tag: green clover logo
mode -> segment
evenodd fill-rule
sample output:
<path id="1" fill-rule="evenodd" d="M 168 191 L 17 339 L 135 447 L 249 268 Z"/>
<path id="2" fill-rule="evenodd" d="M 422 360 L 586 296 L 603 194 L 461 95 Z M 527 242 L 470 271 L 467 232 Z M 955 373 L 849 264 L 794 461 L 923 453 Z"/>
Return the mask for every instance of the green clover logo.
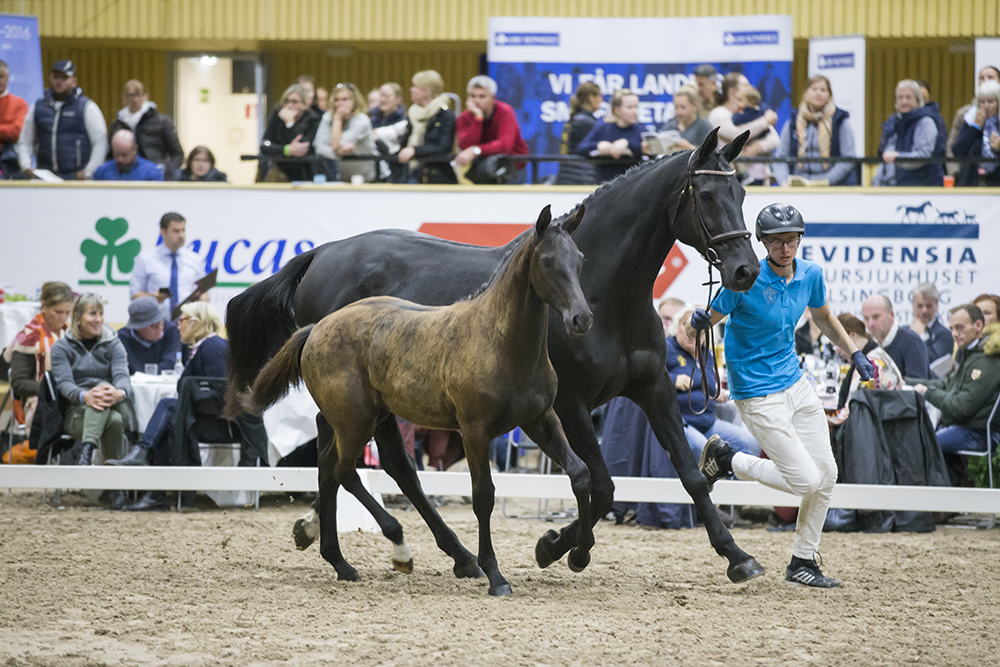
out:
<path id="1" fill-rule="evenodd" d="M 119 272 L 126 275 L 132 271 L 135 259 L 141 251 L 141 242 L 134 238 L 119 245 L 115 243 L 127 233 L 129 226 L 127 221 L 123 218 L 112 219 L 104 217 L 97 221 L 95 228 L 98 234 L 108 242 L 103 245 L 91 239 L 85 239 L 79 248 L 86 259 L 85 268 L 89 273 L 96 274 L 100 272 L 107 257 L 106 274 L 107 285 L 129 285 L 129 280 L 115 280 L 112 276 L 112 265 L 116 259 Z M 79 281 L 83 284 L 105 284 L 105 281 Z"/>

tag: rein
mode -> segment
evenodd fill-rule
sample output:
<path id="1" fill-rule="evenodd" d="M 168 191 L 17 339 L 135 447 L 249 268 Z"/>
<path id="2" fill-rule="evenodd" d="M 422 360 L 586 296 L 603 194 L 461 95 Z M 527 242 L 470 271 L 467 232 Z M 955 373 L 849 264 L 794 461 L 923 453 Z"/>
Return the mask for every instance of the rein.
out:
<path id="1" fill-rule="evenodd" d="M 693 179 L 697 175 L 729 177 L 735 175 L 736 169 L 724 170 L 694 169 L 694 158 L 698 151 L 692 151 L 688 161 L 684 184 L 681 189 L 675 214 L 675 220 L 685 195 L 689 195 L 692 203 L 692 213 L 699 224 L 705 241 L 706 252 L 701 254 L 708 264 L 708 280 L 705 284 L 708 288 L 708 300 L 705 309 L 711 314 L 711 306 L 721 287 L 713 294 L 713 286 L 720 283 L 713 278 L 713 265 L 721 270 L 722 261 L 713 246 L 728 240 L 738 238 L 750 238 L 751 234 L 745 229 L 726 232 L 713 235 L 708 228 L 701 210 Z M 688 392 L 688 406 L 694 414 L 702 414 L 707 411 L 709 401 L 718 399 L 721 395 L 721 379 L 719 375 L 718 360 L 713 356 L 713 369 L 717 384 L 714 396 L 710 395 L 707 371 L 708 356 L 715 347 L 714 327 L 710 327 L 706 330 L 704 343 L 701 338 L 702 331 L 695 330 L 695 362 L 701 372 L 701 390 L 706 398 L 705 403 L 699 411 L 691 405 L 691 391 Z"/>

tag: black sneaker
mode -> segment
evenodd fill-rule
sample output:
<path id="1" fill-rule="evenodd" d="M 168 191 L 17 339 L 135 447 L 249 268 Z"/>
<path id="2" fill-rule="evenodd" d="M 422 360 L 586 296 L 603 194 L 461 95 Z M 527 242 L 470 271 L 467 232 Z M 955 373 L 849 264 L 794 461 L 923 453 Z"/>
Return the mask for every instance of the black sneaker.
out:
<path id="1" fill-rule="evenodd" d="M 731 474 L 731 470 L 723 463 L 721 459 L 732 461 L 732 448 L 715 433 L 708 440 L 703 449 L 699 463 L 699 469 L 709 482 L 709 493 L 713 488 L 715 482 Z"/>
<path id="2" fill-rule="evenodd" d="M 790 564 L 786 569 L 786 581 L 795 585 L 799 585 L 820 588 L 834 588 L 840 585 L 841 581 L 824 575 L 821 571 L 815 560 L 800 560 L 797 566 Z"/>

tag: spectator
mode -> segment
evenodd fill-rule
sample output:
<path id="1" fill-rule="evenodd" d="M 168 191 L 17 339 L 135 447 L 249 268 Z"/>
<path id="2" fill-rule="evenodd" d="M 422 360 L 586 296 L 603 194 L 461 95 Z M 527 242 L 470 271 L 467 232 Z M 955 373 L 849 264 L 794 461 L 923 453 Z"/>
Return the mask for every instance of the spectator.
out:
<path id="1" fill-rule="evenodd" d="M 20 173 L 21 169 L 18 162 L 16 145 L 22 129 L 28 109 L 27 101 L 9 92 L 7 88 L 9 81 L 9 65 L 0 59 L 0 178 L 9 178 Z"/>
<path id="2" fill-rule="evenodd" d="M 130 80 L 125 85 L 123 91 L 123 100 L 125 107 L 119 111 L 117 118 L 110 128 L 109 134 L 113 137 L 118 130 L 128 129 L 134 132 L 140 156 L 156 164 L 163 173 L 163 180 L 177 180 L 184 156 L 172 119 L 168 116 L 158 112 L 157 104 L 149 101 L 144 83 L 137 80 Z"/>
<path id="3" fill-rule="evenodd" d="M 719 127 L 719 146 L 729 143 L 745 131 L 750 131 L 751 136 L 757 136 L 777 123 L 778 115 L 770 108 L 759 118 L 749 123 L 737 126 L 732 121 L 733 115 L 740 109 L 742 87 L 750 85 L 745 76 L 736 72 L 730 72 L 723 80 L 721 91 L 716 94 L 717 105 L 708 116 L 708 122 L 711 127 Z M 768 154 L 778 147 L 780 139 L 776 133 L 761 141 L 754 147 L 744 147 L 741 155 L 752 157 L 757 155 Z"/>
<path id="4" fill-rule="evenodd" d="M 516 115 L 511 106 L 496 99 L 497 83 L 489 77 L 482 75 L 471 78 L 467 86 L 466 108 L 456 121 L 459 152 L 455 158 L 456 165 L 463 167 L 471 165 L 478 157 L 480 163 L 492 155 L 528 155 L 528 147 L 521 134 Z M 523 163 L 516 163 L 509 183 L 523 183 L 527 180 Z"/>
<path id="5" fill-rule="evenodd" d="M 348 155 L 373 156 L 377 154 L 371 121 L 364 107 L 364 101 L 354 83 L 337 84 L 333 98 L 333 110 L 325 112 L 316 136 L 316 150 L 318 154 L 332 160 Z M 376 162 L 372 160 L 341 160 L 339 166 L 340 179 L 345 182 L 352 182 L 353 176 L 361 175 L 365 182 L 373 182 L 376 178 Z"/>
<path id="6" fill-rule="evenodd" d="M 366 95 L 368 111 L 371 112 L 378 108 L 381 100 L 381 88 L 373 88 Z"/>
<path id="7" fill-rule="evenodd" d="M 210 304 L 199 302 L 182 305 L 182 315 L 179 321 L 181 342 L 192 346 L 192 354 L 177 382 L 179 389 L 183 380 L 189 377 L 208 377 L 223 378 L 226 374 L 227 341 L 223 338 L 224 328 L 218 315 Z M 144 465 L 182 465 L 171 459 L 171 425 L 177 414 L 178 398 L 164 398 L 159 401 L 140 439 L 123 458 L 106 461 L 111 465 L 121 466 Z M 164 493 L 147 491 L 137 502 L 124 508 L 127 511 L 149 511 L 170 509 Z"/>
<path id="8" fill-rule="evenodd" d="M 947 153 L 949 157 L 954 156 L 953 147 L 963 126 L 967 124 L 971 124 L 977 115 L 978 108 L 978 97 L 973 99 L 970 104 L 960 107 L 954 116 L 947 144 Z M 1000 69 L 993 66 L 986 66 L 978 73 L 977 91 L 987 81 L 992 81 L 1000 83 Z M 953 176 L 958 174 L 960 166 L 956 164 L 948 164 L 948 170 Z"/>
<path id="9" fill-rule="evenodd" d="M 693 150 L 701 145 L 712 129 L 707 120 L 699 117 L 698 113 L 701 100 L 696 89 L 690 86 L 684 86 L 677 90 L 673 97 L 675 116 L 664 124 L 662 131 L 676 131 L 679 135 L 679 139 L 675 141 L 673 152 L 681 150 Z"/>
<path id="10" fill-rule="evenodd" d="M 946 150 L 947 142 L 948 128 L 939 108 L 937 102 L 931 100 L 931 96 L 929 84 L 926 80 L 920 79 L 915 79 L 920 89 L 925 108 L 930 109 L 930 115 L 934 120 L 938 133 L 938 137 L 945 137 L 942 147 L 942 151 Z"/>
<path id="11" fill-rule="evenodd" d="M 125 350 L 113 329 L 104 324 L 104 307 L 99 296 L 85 293 L 74 302 L 70 329 L 65 336 L 56 341 L 52 348 L 52 375 L 58 391 L 71 406 L 64 416 L 64 432 L 84 444 L 77 465 L 90 465 L 99 442 L 104 460 L 119 458 L 125 453 L 124 434 L 133 417 L 126 400 L 132 392 Z M 116 509 L 124 504 L 124 492 L 115 492 L 112 503 Z"/>
<path id="12" fill-rule="evenodd" d="M 382 85 L 380 89 L 380 105 L 375 109 L 370 111 L 369 115 L 373 129 L 390 126 L 406 121 L 407 113 L 403 103 L 401 86 L 397 83 L 390 82 Z M 388 179 L 392 182 L 402 182 L 405 177 L 406 164 L 397 160 L 393 160 L 389 162 L 378 162 L 380 169 L 384 176 L 388 172 Z M 391 147 L 376 136 L 375 143 L 378 153 L 384 156 L 398 154 L 398 147 Z"/>
<path id="13" fill-rule="evenodd" d="M 32 161 L 37 169 L 45 169 L 66 180 L 82 180 L 90 178 L 104 160 L 108 152 L 108 138 L 107 127 L 103 114 L 96 104 L 84 95 L 78 84 L 75 65 L 70 60 L 60 60 L 55 63 L 49 75 L 49 87 L 42 98 L 38 100 L 29 108 L 18 142 L 17 150 L 20 167 L 30 178 L 34 176 Z"/>
<path id="14" fill-rule="evenodd" d="M 412 104 L 408 112 L 408 133 L 402 142 L 406 145 L 398 152 L 398 162 L 403 163 L 410 162 L 410 181 L 420 183 L 457 184 L 454 171 L 446 160 L 452 153 L 455 139 L 455 117 L 448 104 L 448 98 L 444 93 L 444 82 L 440 74 L 433 70 L 424 70 L 413 75 L 410 90 Z M 434 162 L 427 159 L 436 158 L 443 161 Z M 421 157 L 426 161 L 412 161 Z"/>
<path id="15" fill-rule="evenodd" d="M 717 104 L 717 97 L 719 93 L 718 78 L 718 73 L 715 67 L 709 64 L 702 64 L 695 68 L 694 73 L 695 83 L 697 87 L 699 100 L 698 109 L 698 117 L 702 119 L 707 119 L 709 114 Z"/>
<path id="16" fill-rule="evenodd" d="M 938 313 L 939 308 L 940 294 L 936 287 L 933 283 L 926 282 L 918 285 L 912 295 L 912 301 L 914 313 L 913 323 L 909 326 L 904 328 L 918 334 L 925 344 L 928 354 L 928 358 L 931 364 L 944 357 L 951 356 L 954 346 L 951 334 L 948 328 L 941 323 Z"/>
<path id="17" fill-rule="evenodd" d="M 896 322 L 891 302 L 887 297 L 880 295 L 872 295 L 865 300 L 862 306 L 864 324 L 874 340 L 883 347 L 895 363 L 903 377 L 911 377 L 926 378 L 930 377 L 928 352 L 919 335 L 907 329 L 900 328 Z"/>
<path id="18" fill-rule="evenodd" d="M 14 393 L 22 402 L 38 395 L 40 382 L 45 372 L 52 369 L 51 348 L 67 331 L 74 298 L 71 288 L 67 284 L 60 282 L 47 282 L 42 285 L 41 296 L 41 312 L 32 319 L 15 337 L 3 352 L 3 358 L 10 365 L 11 379 L 11 387 Z"/>
<path id="19" fill-rule="evenodd" d="M 637 123 L 639 110 L 639 97 L 629 89 L 619 89 L 612 95 L 610 116 L 604 122 L 594 127 L 577 147 L 577 153 L 584 156 L 604 156 L 612 159 L 595 163 L 596 184 L 603 183 L 625 173 L 642 155 L 644 149 L 640 127 Z M 623 158 L 627 159 L 625 165 L 618 161 Z"/>
<path id="20" fill-rule="evenodd" d="M 158 372 L 172 371 L 181 349 L 181 342 L 179 330 L 175 324 L 166 320 L 155 298 L 150 296 L 133 299 L 128 305 L 129 319 L 125 326 L 118 330 L 118 336 L 126 351 L 130 375 L 140 372 L 145 372 L 145 367 L 152 364 L 158 366 Z"/>
<path id="21" fill-rule="evenodd" d="M 984 317 L 984 327 L 998 322 L 998 313 L 1000 313 L 1000 296 L 993 294 L 984 294 L 978 296 L 974 299 L 973 304 L 979 307 Z"/>
<path id="22" fill-rule="evenodd" d="M 581 142 L 596 125 L 597 121 L 594 114 L 598 111 L 603 101 L 601 90 L 595 83 L 589 81 L 580 83 L 570 101 L 570 120 L 563 126 L 560 155 L 576 155 L 578 146 Z M 560 162 L 555 185 L 589 185 L 595 183 L 595 173 L 592 163 L 581 162 Z"/>
<path id="23" fill-rule="evenodd" d="M 920 378 L 907 377 L 907 381 L 933 405 L 942 412 L 936 433 L 939 447 L 945 454 L 965 450 L 985 450 L 987 421 L 1000 390 L 1000 346 L 993 335 L 983 335 L 984 320 L 981 310 L 973 304 L 963 304 L 948 311 L 951 333 L 958 348 L 957 356 L 958 368 L 944 380 L 924 381 Z M 994 433 L 992 446 L 996 446 L 1000 433 Z"/>
<path id="24" fill-rule="evenodd" d="M 319 107 L 317 103 L 315 80 L 313 76 L 309 75 L 301 75 L 296 79 L 296 83 L 304 89 L 305 93 L 305 103 L 314 113 L 317 117 L 321 116 L 323 111 Z"/>
<path id="25" fill-rule="evenodd" d="M 976 100 L 975 115 L 967 122 L 963 119 L 961 127 L 952 148 L 952 154 L 957 157 L 962 156 L 979 156 L 995 159 L 1000 153 L 1000 118 L 997 113 L 1000 109 L 1000 83 L 988 79 L 980 85 Z M 1000 186 L 1000 170 L 996 161 L 986 161 L 981 163 L 967 163 L 961 164 L 955 184 L 960 187 L 973 187 L 981 184 L 993 187 Z"/>
<path id="26" fill-rule="evenodd" d="M 312 111 L 307 103 L 308 91 L 299 84 L 292 84 L 284 92 L 276 110 L 271 114 L 260 149 L 262 155 L 273 157 L 302 157 L 313 152 L 313 145 L 319 125 L 319 116 Z M 313 170 L 308 163 L 279 160 L 267 170 L 263 182 L 311 181 Z"/>
<path id="27" fill-rule="evenodd" d="M 328 110 L 328 106 L 329 92 L 326 88 L 318 87 L 315 92 L 316 97 L 315 101 L 315 105 L 319 110 L 320 114 Z"/>
<path id="28" fill-rule="evenodd" d="M 227 182 L 227 175 L 217 169 L 214 155 L 210 149 L 204 146 L 197 146 L 190 152 L 185 166 L 181 173 L 180 181 L 205 182 Z"/>
<path id="29" fill-rule="evenodd" d="M 869 337 L 863 322 L 855 316 L 848 313 L 838 314 L 838 319 L 850 338 L 877 370 L 873 380 L 876 384 L 871 388 L 880 389 L 895 389 L 903 383 L 903 377 L 891 356 L 877 343 Z M 852 360 L 848 371 L 840 387 L 836 415 L 827 419 L 834 425 L 842 423 L 847 418 L 850 399 L 859 387 L 861 382 L 856 366 Z M 850 359 L 846 352 L 838 348 L 838 352 L 845 358 Z"/>
<path id="30" fill-rule="evenodd" d="M 129 291 L 131 300 L 141 297 L 154 297 L 160 305 L 164 320 L 173 321 L 172 311 L 197 289 L 195 282 L 203 276 L 201 260 L 195 253 L 185 247 L 186 233 L 186 219 L 177 212 L 168 212 L 160 218 L 160 231 L 162 242 L 144 251 L 136 258 L 130 280 Z M 200 295 L 201 300 L 208 300 L 207 292 Z"/>
<path id="31" fill-rule="evenodd" d="M 898 158 L 918 158 L 944 155 L 946 136 L 939 133 L 935 118 L 936 106 L 926 108 L 919 85 L 915 81 L 907 79 L 899 82 L 896 87 L 896 112 L 883 123 L 878 152 L 884 162 L 879 166 L 873 181 L 874 186 L 943 186 L 943 163 L 918 165 L 907 167 L 894 164 Z"/>
<path id="32" fill-rule="evenodd" d="M 733 114 L 731 121 L 735 126 L 744 125 L 764 117 L 767 110 L 766 105 L 762 105 L 760 92 L 752 86 L 746 84 L 740 88 L 737 98 L 739 102 L 738 111 Z M 767 185 L 770 178 L 770 169 L 766 163 L 751 163 L 746 166 L 746 175 L 742 180 L 745 185 Z M 751 153 L 760 153 L 760 142 L 774 143 L 774 138 L 778 136 L 773 127 L 769 127 L 757 134 L 752 134 L 743 150 L 749 148 Z"/>
<path id="33" fill-rule="evenodd" d="M 130 129 L 120 129 L 112 136 L 111 145 L 113 159 L 106 162 L 94 172 L 93 177 L 94 181 L 164 181 L 164 174 L 154 163 L 138 155 L 138 146 L 135 135 Z"/>
<path id="34" fill-rule="evenodd" d="M 835 105 L 829 80 L 825 76 L 820 75 L 810 78 L 798 109 L 793 111 L 789 120 L 782 129 L 777 157 L 823 158 L 834 157 L 856 157 L 855 140 L 848 113 Z M 796 164 L 774 163 L 773 172 L 778 185 L 786 185 L 791 174 L 810 180 L 825 180 L 834 186 L 858 185 L 857 168 L 852 163 L 802 163 Z"/>
<path id="35" fill-rule="evenodd" d="M 665 335 L 670 336 L 670 328 L 675 316 L 686 306 L 685 302 L 679 299 L 671 297 L 666 297 L 660 301 L 657 311 L 663 326 Z"/>

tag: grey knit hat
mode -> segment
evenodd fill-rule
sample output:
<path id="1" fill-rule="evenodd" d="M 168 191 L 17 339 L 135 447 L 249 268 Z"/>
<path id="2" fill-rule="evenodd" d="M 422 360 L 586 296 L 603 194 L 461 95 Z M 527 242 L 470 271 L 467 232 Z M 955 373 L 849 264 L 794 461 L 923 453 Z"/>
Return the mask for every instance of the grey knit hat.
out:
<path id="1" fill-rule="evenodd" d="M 135 299 L 128 305 L 129 319 L 125 326 L 129 329 L 141 329 L 157 323 L 164 319 L 163 314 L 157 301 L 154 297 L 147 296 Z"/>

